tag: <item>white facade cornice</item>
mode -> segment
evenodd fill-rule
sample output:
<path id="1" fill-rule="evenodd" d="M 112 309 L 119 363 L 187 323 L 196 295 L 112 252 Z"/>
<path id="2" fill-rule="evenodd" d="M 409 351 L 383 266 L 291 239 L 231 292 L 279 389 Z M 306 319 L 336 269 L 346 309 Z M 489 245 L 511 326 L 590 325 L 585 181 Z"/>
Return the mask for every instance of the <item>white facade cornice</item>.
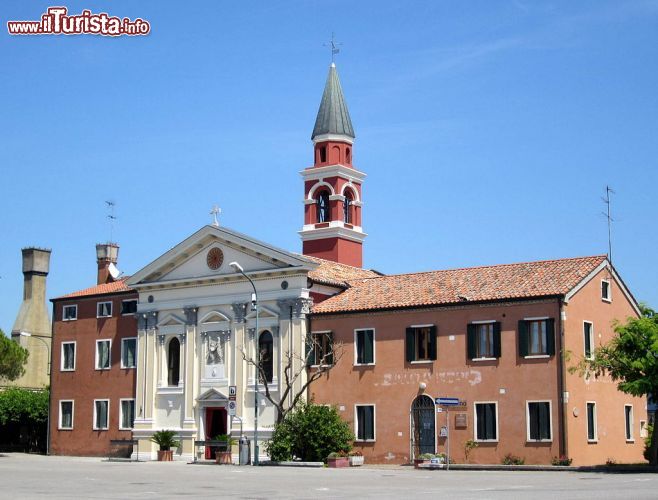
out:
<path id="1" fill-rule="evenodd" d="M 356 226 L 352 229 L 343 227 L 342 222 L 340 226 L 334 226 L 319 228 L 315 228 L 314 225 L 305 225 L 303 230 L 298 232 L 300 235 L 302 240 L 305 241 L 324 239 L 335 237 L 357 242 L 362 243 L 368 234 L 362 232 L 360 227 Z M 334 222 L 340 222 L 342 221 L 331 221 Z"/>
<path id="2" fill-rule="evenodd" d="M 331 177 L 341 177 L 354 182 L 361 183 L 367 176 L 365 173 L 350 167 L 340 164 L 337 164 L 320 167 L 313 167 L 300 171 L 301 176 L 303 177 L 305 181 L 312 180 L 321 180 Z"/>
<path id="3" fill-rule="evenodd" d="M 322 134 L 314 137 L 312 140 L 314 144 L 321 142 L 333 141 L 334 142 L 342 142 L 347 143 L 351 145 L 354 143 L 354 138 L 345 135 L 339 134 Z"/>

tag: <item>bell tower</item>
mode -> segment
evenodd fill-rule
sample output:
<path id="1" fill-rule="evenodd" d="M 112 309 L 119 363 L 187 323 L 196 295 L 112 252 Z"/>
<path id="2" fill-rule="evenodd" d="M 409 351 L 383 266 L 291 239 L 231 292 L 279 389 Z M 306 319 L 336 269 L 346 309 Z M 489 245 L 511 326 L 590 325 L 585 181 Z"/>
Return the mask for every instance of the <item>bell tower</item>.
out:
<path id="1" fill-rule="evenodd" d="M 353 167 L 353 147 L 355 136 L 348 110 L 343 95 L 335 64 L 332 61 L 329 71 L 311 139 L 314 146 L 314 164 L 301 172 L 304 182 L 304 225 L 300 233 L 303 244 L 303 254 L 362 268 L 362 245 L 366 235 L 362 229 L 362 183 L 366 175 Z"/>

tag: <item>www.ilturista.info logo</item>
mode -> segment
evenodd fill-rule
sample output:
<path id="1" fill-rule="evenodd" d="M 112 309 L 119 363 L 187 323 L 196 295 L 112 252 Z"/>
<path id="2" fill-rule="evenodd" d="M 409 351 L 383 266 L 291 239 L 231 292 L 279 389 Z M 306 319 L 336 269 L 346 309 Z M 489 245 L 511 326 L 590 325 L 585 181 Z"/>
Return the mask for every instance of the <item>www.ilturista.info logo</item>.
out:
<path id="1" fill-rule="evenodd" d="M 127 35 L 131 36 L 146 35 L 150 32 L 150 23 L 140 18 L 133 20 L 126 17 L 122 18 L 110 16 L 106 13 L 93 14 L 90 10 L 84 10 L 78 15 L 69 15 L 66 7 L 53 6 L 48 8 L 39 21 L 7 21 L 8 32 L 12 35 L 38 35 L 61 34 L 69 35 L 88 34 L 106 36 L 116 36 Z"/>

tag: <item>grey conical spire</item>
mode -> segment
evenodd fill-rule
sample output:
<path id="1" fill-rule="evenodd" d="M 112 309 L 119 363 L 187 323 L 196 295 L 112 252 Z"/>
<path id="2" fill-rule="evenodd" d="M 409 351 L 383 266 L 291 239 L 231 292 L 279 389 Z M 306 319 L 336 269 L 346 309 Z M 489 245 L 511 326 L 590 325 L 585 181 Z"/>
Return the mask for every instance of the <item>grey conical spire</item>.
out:
<path id="1" fill-rule="evenodd" d="M 335 135 L 343 135 L 353 139 L 355 136 L 347 106 L 342 91 L 337 71 L 334 63 L 332 62 L 330 68 L 312 135 L 312 140 L 317 136 L 328 134 Z"/>

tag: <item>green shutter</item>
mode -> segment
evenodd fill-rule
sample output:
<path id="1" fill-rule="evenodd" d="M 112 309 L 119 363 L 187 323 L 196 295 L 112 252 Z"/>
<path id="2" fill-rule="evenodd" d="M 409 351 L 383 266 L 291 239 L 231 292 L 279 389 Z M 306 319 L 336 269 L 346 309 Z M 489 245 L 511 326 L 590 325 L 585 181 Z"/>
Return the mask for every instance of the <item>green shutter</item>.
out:
<path id="1" fill-rule="evenodd" d="M 524 357 L 528 355 L 528 331 L 527 322 L 524 320 L 520 320 L 518 323 L 518 351 L 520 357 Z"/>
<path id="2" fill-rule="evenodd" d="M 476 345 L 477 339 L 476 328 L 477 328 L 475 324 L 467 324 L 467 353 L 469 359 L 475 359 L 477 356 L 477 343 Z"/>
<path id="3" fill-rule="evenodd" d="M 501 323 L 496 321 L 493 325 L 493 354 L 495 358 L 501 358 Z"/>
<path id="4" fill-rule="evenodd" d="M 555 355 L 555 321 L 552 317 L 546 320 L 546 330 L 547 350 L 547 354 L 551 356 Z"/>
<path id="5" fill-rule="evenodd" d="M 429 357 L 432 361 L 437 359 L 437 327 L 433 325 L 430 329 L 430 336 L 429 353 Z"/>
<path id="6" fill-rule="evenodd" d="M 415 360 L 415 332 L 413 328 L 406 328 L 406 361 L 411 362 Z"/>
<path id="7" fill-rule="evenodd" d="M 363 363 L 374 363 L 374 334 L 373 330 L 366 330 L 362 332 L 364 345 L 363 346 Z"/>
<path id="8" fill-rule="evenodd" d="M 328 341 L 327 346 L 328 344 L 328 352 L 325 359 L 325 364 L 329 365 L 330 366 L 334 364 L 333 343 L 333 333 L 327 333 Z"/>

